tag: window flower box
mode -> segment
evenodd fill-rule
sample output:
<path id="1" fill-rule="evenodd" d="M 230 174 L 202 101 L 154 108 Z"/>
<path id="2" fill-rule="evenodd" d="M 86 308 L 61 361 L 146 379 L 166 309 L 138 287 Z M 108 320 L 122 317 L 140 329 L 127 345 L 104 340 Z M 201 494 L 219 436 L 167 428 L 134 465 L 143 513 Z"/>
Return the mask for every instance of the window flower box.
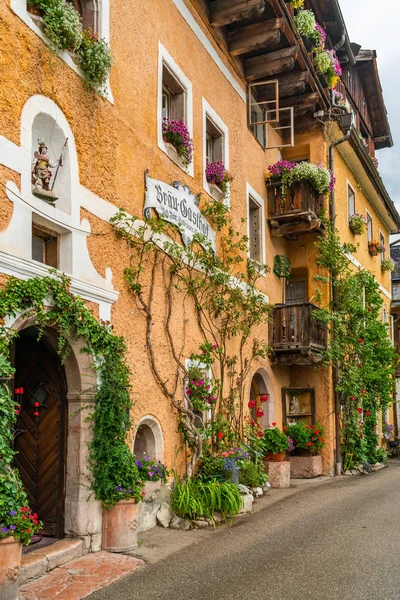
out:
<path id="1" fill-rule="evenodd" d="M 366 230 L 366 223 L 367 225 L 366 219 L 363 215 L 355 214 L 349 218 L 349 227 L 354 234 L 357 235 L 362 235 Z"/>
<path id="2" fill-rule="evenodd" d="M 205 172 L 207 181 L 210 187 L 211 195 L 220 201 L 226 198 L 229 191 L 229 185 L 234 177 L 225 167 L 224 162 L 217 160 L 211 163 L 207 163 Z"/>
<path id="3" fill-rule="evenodd" d="M 168 144 L 172 146 L 176 154 L 174 161 L 184 165 L 184 168 L 188 166 L 193 160 L 193 141 L 190 136 L 189 132 L 183 120 L 169 120 L 163 117 L 162 128 L 163 139 L 166 145 Z"/>
<path id="4" fill-rule="evenodd" d="M 212 197 L 217 201 L 221 202 L 223 201 L 225 197 L 225 193 L 223 191 L 218 185 L 213 183 L 209 183 L 209 186 Z"/>

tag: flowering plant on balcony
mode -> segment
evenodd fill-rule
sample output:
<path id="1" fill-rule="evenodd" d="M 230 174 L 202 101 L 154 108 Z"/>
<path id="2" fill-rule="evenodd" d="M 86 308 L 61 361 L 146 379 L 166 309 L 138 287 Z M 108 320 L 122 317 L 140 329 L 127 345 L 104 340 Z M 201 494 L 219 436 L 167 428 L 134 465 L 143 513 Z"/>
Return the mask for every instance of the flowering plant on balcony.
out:
<path id="1" fill-rule="evenodd" d="M 73 5 L 63 0 L 28 0 L 29 6 L 38 8 L 43 19 L 44 33 L 48 38 L 53 50 L 64 50 L 77 51 L 81 44 L 82 25 L 80 16 Z"/>
<path id="2" fill-rule="evenodd" d="M 162 124 L 162 132 L 164 140 L 165 141 L 172 144 L 175 148 L 180 158 L 181 158 L 185 165 L 189 165 L 192 161 L 193 157 L 193 141 L 183 120 L 169 120 L 164 116 Z"/>
<path id="3" fill-rule="evenodd" d="M 381 265 L 381 270 L 384 272 L 393 272 L 395 271 L 397 266 L 396 262 L 389 258 L 387 259 L 382 260 Z"/>
<path id="4" fill-rule="evenodd" d="M 333 93 L 333 100 L 335 105 L 338 106 L 346 106 L 346 101 L 345 97 L 341 93 L 336 90 L 334 90 Z"/>
<path id="5" fill-rule="evenodd" d="M 355 234 L 360 235 L 365 232 L 367 223 L 366 219 L 363 215 L 357 214 L 353 214 L 349 219 L 349 227 Z"/>
<path id="6" fill-rule="evenodd" d="M 335 87 L 342 73 L 342 69 L 338 59 L 334 50 L 328 50 L 324 48 L 320 48 L 315 52 L 314 61 L 315 66 L 318 73 L 325 76 L 328 85 L 331 89 Z"/>
<path id="7" fill-rule="evenodd" d="M 290 4 L 296 9 L 300 9 L 302 8 L 304 4 L 304 0 L 291 0 Z"/>
<path id="8" fill-rule="evenodd" d="M 113 63 L 113 58 L 109 47 L 104 39 L 99 39 L 95 33 L 89 28 L 82 32 L 82 42 L 77 52 L 79 57 L 79 66 L 84 71 L 87 84 L 95 90 L 99 92 L 104 92 L 104 91 L 111 67 Z"/>
<path id="9" fill-rule="evenodd" d="M 304 36 L 310 39 L 314 39 L 316 28 L 316 23 L 315 16 L 312 10 L 300 10 L 294 18 L 294 22 L 297 30 L 300 36 Z"/>
<path id="10" fill-rule="evenodd" d="M 376 169 L 378 169 L 379 165 L 378 159 L 377 158 L 370 155 L 371 160 L 373 163 Z"/>
<path id="11" fill-rule="evenodd" d="M 205 173 L 207 182 L 218 186 L 225 195 L 228 189 L 228 183 L 232 181 L 234 177 L 225 167 L 223 162 L 219 160 L 206 164 L 206 168 Z"/>
<path id="12" fill-rule="evenodd" d="M 312 188 L 320 194 L 325 194 L 334 189 L 335 179 L 330 171 L 322 167 L 306 162 L 299 163 L 287 161 L 279 161 L 268 167 L 268 172 L 265 177 L 267 185 L 275 181 L 279 178 L 282 184 L 282 193 L 284 194 L 289 187 L 295 182 L 303 180 L 309 181 Z"/>

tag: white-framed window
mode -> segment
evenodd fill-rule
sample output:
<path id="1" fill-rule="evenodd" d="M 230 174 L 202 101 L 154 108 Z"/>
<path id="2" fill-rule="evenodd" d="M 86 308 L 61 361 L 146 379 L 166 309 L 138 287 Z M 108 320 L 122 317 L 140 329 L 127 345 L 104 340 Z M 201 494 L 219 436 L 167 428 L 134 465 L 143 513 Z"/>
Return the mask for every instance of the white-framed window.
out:
<path id="1" fill-rule="evenodd" d="M 367 244 L 368 246 L 369 242 L 373 240 L 373 222 L 372 217 L 368 210 L 366 211 L 367 227 Z"/>
<path id="2" fill-rule="evenodd" d="M 190 377 L 190 371 L 195 369 L 201 373 L 202 377 L 206 380 L 212 380 L 212 373 L 211 368 L 203 363 L 186 359 L 185 364 L 186 368 L 188 372 L 188 377 Z M 193 411 L 196 417 L 195 420 L 195 426 L 199 428 L 205 427 L 210 420 L 212 415 L 212 411 L 211 408 L 204 411 L 199 411 L 195 410 Z M 184 383 L 185 391 L 185 402 L 187 402 L 186 388 L 188 380 L 189 379 L 185 379 Z"/>
<path id="3" fill-rule="evenodd" d="M 249 241 L 249 246 L 248 255 L 250 259 L 260 264 L 265 264 L 266 260 L 265 216 L 265 203 L 263 197 L 258 194 L 247 182 L 246 185 L 247 209 L 247 234 Z"/>
<path id="4" fill-rule="evenodd" d="M 163 119 L 174 120 L 183 120 L 190 134 L 193 139 L 193 100 L 192 85 L 190 81 L 163 45 L 159 41 L 158 50 L 158 92 L 157 115 L 157 131 L 158 147 L 166 154 L 183 170 L 193 177 L 194 171 L 193 160 L 187 167 L 180 158 L 172 145 L 164 142 L 162 130 Z"/>
<path id="5" fill-rule="evenodd" d="M 67 1 L 75 7 L 82 17 L 84 26 L 89 27 L 94 30 L 99 38 L 104 39 L 109 45 L 110 41 L 110 29 L 109 24 L 110 16 L 110 0 L 69 0 Z M 49 41 L 43 30 L 43 23 L 39 14 L 34 14 L 28 10 L 28 4 L 27 0 L 10 0 L 10 8 L 31 30 L 47 44 L 49 45 Z M 83 74 L 68 51 L 58 52 L 58 56 L 71 68 L 79 75 L 83 77 Z M 114 102 L 109 83 L 107 83 L 104 96 L 112 103 Z"/>
<path id="6" fill-rule="evenodd" d="M 216 200 L 225 202 L 229 206 L 230 201 L 229 186 L 228 182 L 228 190 L 225 196 L 217 190 L 215 186 L 208 184 L 206 176 L 206 167 L 207 163 L 214 162 L 218 160 L 222 161 L 226 170 L 229 170 L 229 151 L 228 128 L 224 122 L 204 98 L 202 100 L 203 122 L 203 186 L 205 191 Z"/>
<path id="7" fill-rule="evenodd" d="M 379 241 L 382 246 L 386 248 L 386 244 L 385 237 L 382 231 L 380 229 L 379 231 Z M 381 252 L 380 255 L 380 260 L 381 262 L 385 259 L 386 253 L 387 252 Z"/>
<path id="8" fill-rule="evenodd" d="M 250 92 L 250 96 L 251 100 L 250 109 L 249 128 L 253 135 L 261 145 L 263 149 L 267 147 L 267 128 L 265 123 L 266 119 L 266 111 L 261 104 L 257 103 L 257 100 L 254 94 L 254 92 Z"/>
<path id="9" fill-rule="evenodd" d="M 350 219 L 356 212 L 355 202 L 356 198 L 354 189 L 348 181 L 347 184 L 348 205 L 348 218 Z"/>

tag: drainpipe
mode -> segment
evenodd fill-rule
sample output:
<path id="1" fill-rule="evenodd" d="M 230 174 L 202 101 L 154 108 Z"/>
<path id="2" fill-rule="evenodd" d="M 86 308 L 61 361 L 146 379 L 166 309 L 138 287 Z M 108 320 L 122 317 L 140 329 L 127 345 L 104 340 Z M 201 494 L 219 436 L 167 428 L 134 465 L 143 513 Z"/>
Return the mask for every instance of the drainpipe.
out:
<path id="1" fill-rule="evenodd" d="M 336 388 L 339 380 L 339 366 L 335 365 L 333 372 L 333 379 L 335 414 L 335 440 L 336 444 L 335 455 L 335 476 L 340 476 L 342 471 L 341 448 L 341 439 L 340 418 L 341 406 L 340 395 Z M 343 121 L 345 121 L 347 116 L 348 122 L 344 122 L 342 126 L 348 128 L 345 135 L 331 144 L 329 150 L 329 167 L 333 175 L 334 173 L 334 152 L 335 148 L 349 139 L 351 132 L 351 120 L 349 119 L 350 111 L 346 110 L 347 114 L 342 116 Z M 335 192 L 333 188 L 330 195 L 330 216 L 333 229 L 334 228 L 336 215 L 335 212 Z M 336 292 L 334 283 L 334 279 L 332 276 L 331 286 L 332 302 L 334 307 L 336 302 Z M 339 122 L 341 120 L 339 116 Z"/>

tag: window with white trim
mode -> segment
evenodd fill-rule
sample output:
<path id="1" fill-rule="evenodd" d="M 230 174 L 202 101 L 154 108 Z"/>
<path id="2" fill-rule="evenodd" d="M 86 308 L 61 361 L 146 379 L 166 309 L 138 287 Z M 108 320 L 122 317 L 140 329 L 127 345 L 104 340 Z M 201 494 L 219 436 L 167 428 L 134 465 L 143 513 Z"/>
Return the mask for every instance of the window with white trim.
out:
<path id="1" fill-rule="evenodd" d="M 386 248 L 385 243 L 385 237 L 384 235 L 380 230 L 379 235 L 379 241 L 382 247 Z M 385 258 L 386 253 L 385 251 L 380 253 L 380 260 L 381 262 L 386 259 Z"/>
<path id="2" fill-rule="evenodd" d="M 219 129 L 208 115 L 206 115 L 206 162 L 210 163 L 214 162 L 218 160 L 224 163 L 224 136 L 223 132 Z"/>
<path id="3" fill-rule="evenodd" d="M 262 261 L 262 208 L 258 202 L 253 197 L 249 196 L 248 205 L 248 218 L 249 244 L 250 258 L 254 261 L 261 263 Z"/>
<path id="4" fill-rule="evenodd" d="M 367 217 L 367 244 L 371 241 L 373 240 L 373 223 L 371 214 L 367 211 L 366 213 Z"/>
<path id="5" fill-rule="evenodd" d="M 186 124 L 186 106 L 187 96 L 185 87 L 177 76 L 167 64 L 163 61 L 162 80 L 162 106 L 161 104 L 162 117 L 171 120 L 183 120 Z"/>
<path id="6" fill-rule="evenodd" d="M 254 136 L 262 146 L 264 149 L 266 145 L 266 126 L 264 122 L 266 121 L 266 112 L 264 108 L 258 103 L 256 97 L 252 91 L 250 94 L 251 101 L 250 106 L 250 113 L 249 128 Z"/>
<path id="7" fill-rule="evenodd" d="M 348 185 L 348 215 L 349 219 L 356 213 L 355 204 L 355 192 L 351 185 L 349 183 Z"/>

